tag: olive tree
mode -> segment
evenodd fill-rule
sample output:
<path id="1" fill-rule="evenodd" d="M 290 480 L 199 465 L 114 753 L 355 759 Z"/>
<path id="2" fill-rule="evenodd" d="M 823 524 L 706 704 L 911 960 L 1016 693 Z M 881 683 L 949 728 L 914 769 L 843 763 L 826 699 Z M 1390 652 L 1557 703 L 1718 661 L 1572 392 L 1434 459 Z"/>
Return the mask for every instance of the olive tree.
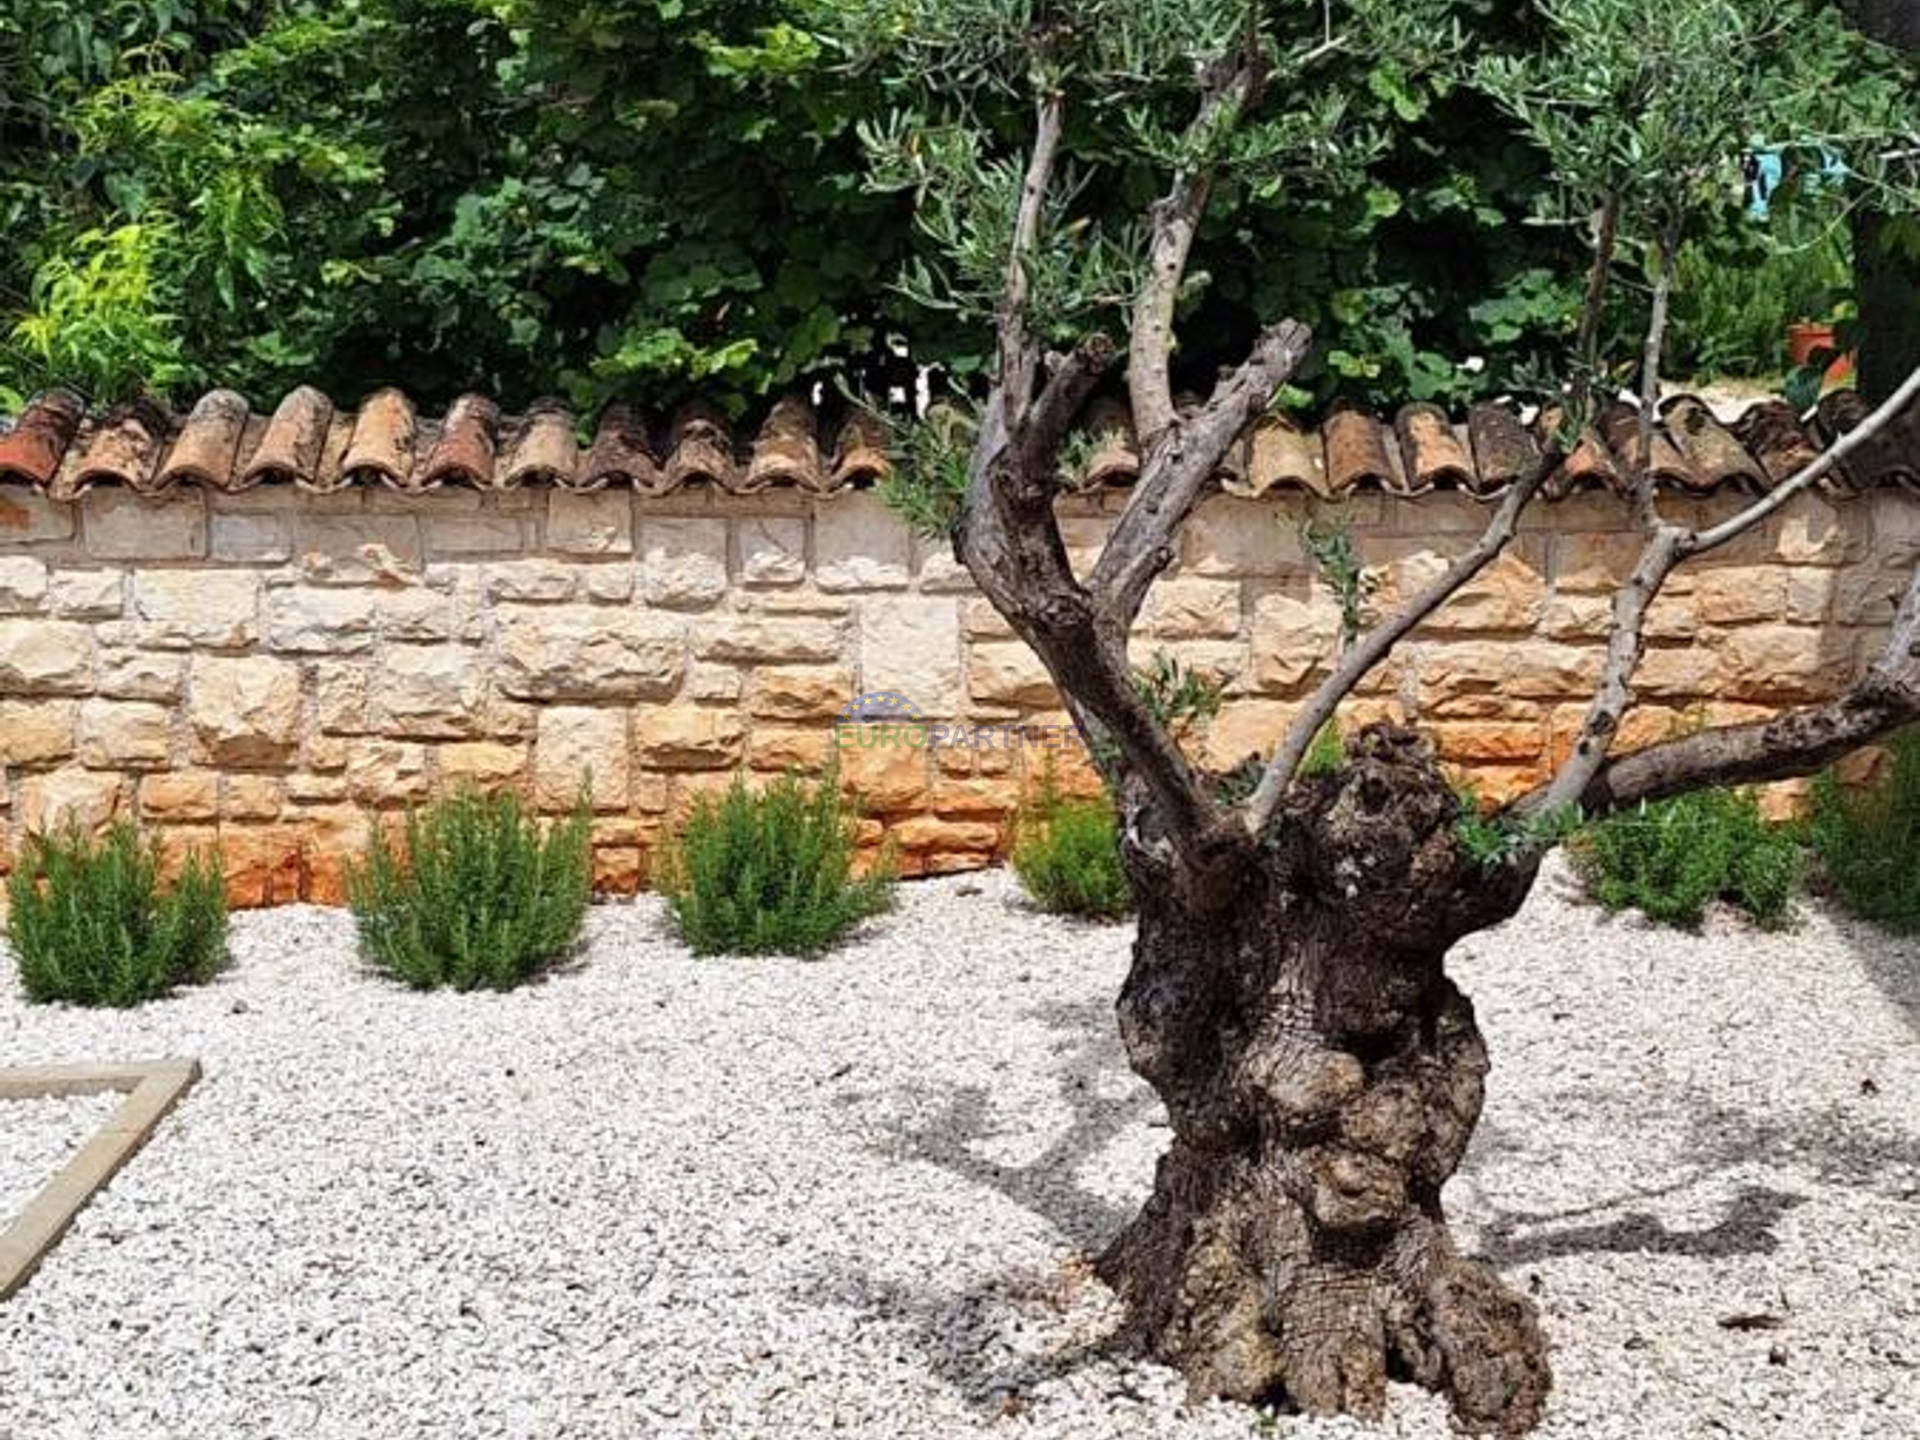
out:
<path id="1" fill-rule="evenodd" d="M 1101 764 L 1121 810 L 1123 859 L 1141 897 L 1137 941 L 1117 1013 L 1129 1061 L 1165 1101 L 1173 1134 L 1146 1207 L 1100 1256 L 1099 1271 L 1128 1305 L 1133 1338 L 1185 1373 L 1193 1393 L 1376 1415 L 1391 1372 L 1445 1393 L 1467 1428 L 1518 1433 L 1537 1421 L 1550 1385 L 1545 1343 L 1531 1304 L 1449 1238 L 1442 1196 L 1481 1114 L 1488 1058 L 1471 1006 L 1443 964 L 1454 942 L 1514 915 L 1567 819 L 1711 784 L 1804 775 L 1920 714 L 1920 574 L 1906 594 L 1882 657 L 1833 702 L 1615 755 L 1650 605 L 1672 572 L 1762 523 L 1914 404 L 1920 377 L 1797 475 L 1710 526 L 1666 515 L 1649 464 L 1676 251 L 1701 212 L 1739 202 L 1743 147 L 1778 132 L 1854 147 L 1861 184 L 1880 175 L 1862 105 L 1897 126 L 1899 97 L 1880 56 L 1798 5 L 1759 7 L 1726 0 L 1644 0 L 1539 0 L 1533 16 L 1547 31 L 1536 55 L 1476 65 L 1456 50 L 1450 0 L 871 0 L 851 7 L 850 49 L 894 76 L 902 111 L 869 134 L 878 184 L 912 189 L 944 259 L 905 277 L 912 291 L 995 327 L 998 368 L 961 452 L 950 424 L 914 437 L 911 513 L 946 529 L 977 585 L 1046 666 Z M 1129 631 L 1235 438 L 1281 394 L 1314 343 L 1306 325 L 1275 317 L 1243 358 L 1188 404 L 1169 379 L 1209 208 L 1250 191 L 1299 193 L 1364 160 L 1375 139 L 1348 121 L 1343 96 L 1381 69 L 1444 72 L 1493 96 L 1553 157 L 1564 221 L 1587 227 L 1594 261 L 1568 379 L 1548 396 L 1562 418 L 1537 466 L 1508 489 L 1479 539 L 1435 581 L 1344 643 L 1270 755 L 1225 774 L 1207 772 L 1183 747 L 1168 706 L 1128 665 Z M 1623 377 L 1639 391 L 1642 437 L 1627 480 L 1645 548 L 1614 599 L 1603 673 L 1570 756 L 1540 789 L 1470 826 L 1427 741 L 1410 727 L 1375 723 L 1349 739 L 1340 765 L 1302 765 L 1342 701 L 1411 632 L 1498 557 L 1597 402 Z M 1121 369 L 1141 470 L 1099 556 L 1082 574 L 1071 567 L 1053 506 L 1076 415 Z M 1102 229 L 1085 203 L 1119 162 L 1146 156 L 1165 177 L 1131 229 Z M 1645 339 L 1624 368 L 1608 363 L 1599 315 L 1623 299 L 1642 310 Z M 994 148 L 989 124 L 1019 106 L 1032 116 L 1024 154 Z M 1845 135 L 1824 116 L 1852 104 Z"/>

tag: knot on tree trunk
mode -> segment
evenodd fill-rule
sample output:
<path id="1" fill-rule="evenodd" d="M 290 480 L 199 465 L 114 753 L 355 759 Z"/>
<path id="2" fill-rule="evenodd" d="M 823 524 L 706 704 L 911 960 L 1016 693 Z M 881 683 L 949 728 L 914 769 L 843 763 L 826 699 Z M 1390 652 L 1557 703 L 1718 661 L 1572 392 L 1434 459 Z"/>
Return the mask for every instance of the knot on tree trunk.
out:
<path id="1" fill-rule="evenodd" d="M 1441 1190 L 1461 1161 L 1481 1111 L 1488 1060 L 1469 1002 L 1443 973 L 1442 956 L 1457 937 L 1511 914 L 1525 894 L 1526 877 L 1484 873 L 1461 853 L 1455 834 L 1460 804 L 1421 737 L 1400 727 L 1372 726 L 1356 736 L 1339 771 L 1296 783 L 1270 843 L 1234 855 L 1230 902 L 1198 908 L 1181 886 L 1151 884 L 1162 851 L 1128 852 L 1143 896 L 1134 963 L 1118 1008 L 1129 1059 L 1166 1102 L 1174 1135 L 1146 1209 L 1101 1258 L 1101 1272 L 1129 1305 L 1133 1332 L 1148 1349 L 1183 1369 L 1196 1393 L 1378 1415 L 1390 1373 L 1446 1391 L 1463 1425 L 1514 1433 L 1536 1422 L 1549 1385 L 1544 1343 L 1530 1307 L 1481 1263 L 1456 1254 L 1444 1227 Z M 1126 789 L 1127 835 L 1152 834 L 1139 794 Z"/>

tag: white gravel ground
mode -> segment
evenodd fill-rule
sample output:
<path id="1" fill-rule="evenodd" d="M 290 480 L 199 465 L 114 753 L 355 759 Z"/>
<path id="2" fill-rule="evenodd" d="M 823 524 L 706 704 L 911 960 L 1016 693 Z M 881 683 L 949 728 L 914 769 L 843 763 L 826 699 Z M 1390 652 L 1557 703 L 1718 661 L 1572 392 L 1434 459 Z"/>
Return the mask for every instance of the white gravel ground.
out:
<path id="1" fill-rule="evenodd" d="M 91 1136 L 123 1098 L 115 1093 L 96 1096 L 20 1099 L 0 1099 L 0 1228 L 4 1228 L 37 1192 Z"/>
<path id="2" fill-rule="evenodd" d="M 693 961 L 670 940 L 655 902 L 597 908 L 580 964 L 511 996 L 417 996 L 359 972 L 345 915 L 306 908 L 237 917 L 234 968 L 215 985 L 127 1015 L 30 1008 L 0 979 L 0 1063 L 198 1055 L 207 1076 L 20 1295 L 0 1308 L 0 1437 L 10 1440 L 495 1437 L 1150 1437 L 1355 1436 L 1366 1428 L 1183 1406 L 1176 1377 L 1103 1350 L 1114 1307 L 1081 1259 L 1143 1197 L 1165 1131 L 1119 1055 L 1109 1015 L 1129 933 L 1035 917 L 998 875 L 917 884 L 850 949 L 823 963 Z M 1541 1301 L 1559 1375 L 1546 1437 L 1898 1437 L 1920 1436 L 1920 950 L 1817 915 L 1784 938 L 1717 923 L 1703 938 L 1681 938 L 1571 904 L 1556 877 L 1515 923 L 1465 946 L 1456 968 L 1480 1007 L 1497 1065 L 1478 1148 L 1448 1194 L 1471 1239 Z M 1387 1432 L 1438 1438 L 1448 1430 L 1435 1402 L 1397 1389 Z"/>

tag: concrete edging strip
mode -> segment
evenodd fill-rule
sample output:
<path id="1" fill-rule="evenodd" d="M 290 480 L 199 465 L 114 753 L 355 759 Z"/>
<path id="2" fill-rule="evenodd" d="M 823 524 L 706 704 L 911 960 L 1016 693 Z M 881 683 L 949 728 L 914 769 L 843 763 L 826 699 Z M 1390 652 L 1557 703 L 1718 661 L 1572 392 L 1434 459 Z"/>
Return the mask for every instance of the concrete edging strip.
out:
<path id="1" fill-rule="evenodd" d="M 138 1151 L 202 1073 L 198 1061 L 173 1058 L 144 1064 L 0 1067 L 0 1102 L 124 1092 L 128 1095 L 87 1143 L 38 1191 L 9 1226 L 0 1231 L 0 1302 L 8 1299 L 24 1285 L 88 1203 Z"/>

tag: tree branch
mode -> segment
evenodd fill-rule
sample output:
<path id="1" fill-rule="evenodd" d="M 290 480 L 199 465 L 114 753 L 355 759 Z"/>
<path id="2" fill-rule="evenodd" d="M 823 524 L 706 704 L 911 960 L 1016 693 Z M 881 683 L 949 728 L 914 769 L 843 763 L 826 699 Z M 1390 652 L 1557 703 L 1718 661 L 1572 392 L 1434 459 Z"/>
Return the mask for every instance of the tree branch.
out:
<path id="1" fill-rule="evenodd" d="M 1296 371 L 1311 349 L 1312 333 L 1306 325 L 1288 320 L 1265 329 L 1247 361 L 1221 379 L 1204 408 L 1179 424 L 1169 443 L 1146 456 L 1142 472 L 1089 580 L 1105 621 L 1122 629 L 1131 624 L 1151 584 L 1173 559 L 1173 540 L 1234 442 L 1270 402 L 1273 392 Z"/>
<path id="2" fill-rule="evenodd" d="M 1718 525 L 1691 533 L 1683 544 L 1688 557 L 1706 553 L 1730 541 L 1785 505 L 1789 500 L 1821 479 L 1910 409 L 1920 406 L 1920 368 L 1916 368 L 1889 398 L 1809 464 L 1746 509 Z"/>
<path id="3" fill-rule="evenodd" d="M 1749 724 L 1707 730 L 1662 742 L 1612 760 L 1598 768 L 1575 798 L 1586 814 L 1594 815 L 1712 785 L 1756 783 L 1804 776 L 1920 718 L 1920 567 L 1916 567 L 1884 653 L 1863 679 L 1835 701 Z M 1531 814 L 1545 808 L 1537 792 L 1516 802 L 1514 809 Z"/>
<path id="4" fill-rule="evenodd" d="M 1030 297 L 1029 259 L 1038 242 L 1047 194 L 1050 188 L 1064 122 L 1065 100 L 1057 90 L 1036 99 L 1035 139 L 1023 180 L 1021 198 L 1009 247 L 1003 294 L 998 315 L 1000 378 L 1003 400 L 1011 406 L 1006 418 L 1010 430 L 1020 427 L 1032 398 L 1036 361 L 1027 330 L 1027 307 Z"/>
<path id="5" fill-rule="evenodd" d="M 1150 455 L 1177 418 L 1171 391 L 1170 359 L 1174 345 L 1173 318 L 1198 224 L 1211 195 L 1211 167 L 1201 163 L 1177 171 L 1168 192 L 1152 205 L 1147 275 L 1134 306 L 1129 345 L 1128 382 L 1136 438 L 1143 458 Z M 1209 68 L 1198 110 L 1183 138 L 1187 148 L 1200 150 L 1229 110 L 1246 104 L 1259 80 L 1251 57 L 1223 58 Z"/>
<path id="6" fill-rule="evenodd" d="M 1543 459 L 1529 475 L 1514 483 L 1480 540 L 1444 574 L 1384 624 L 1367 633 L 1342 658 L 1338 666 L 1316 690 L 1299 716 L 1293 721 L 1244 811 L 1244 824 L 1255 837 L 1265 831 L 1313 741 L 1347 695 L 1409 633 L 1474 578 L 1510 544 L 1522 512 L 1538 492 L 1559 457 Z"/>
<path id="7" fill-rule="evenodd" d="M 1607 657 L 1598 689 L 1571 755 L 1547 786 L 1519 799 L 1512 808 L 1523 813 L 1547 813 L 1585 801 L 1609 766 L 1609 755 L 1618 727 L 1633 699 L 1631 680 L 1644 649 L 1642 636 L 1647 612 L 1668 577 L 1683 561 L 1723 545 L 1765 519 L 1861 447 L 1920 398 L 1920 371 L 1916 371 L 1895 395 L 1790 479 L 1722 524 L 1699 532 L 1658 524 L 1631 575 L 1615 594 Z M 1762 734 L 1773 721 L 1740 729 Z M 1823 724 L 1819 730 L 1839 734 L 1832 725 Z M 1798 742 L 1803 750 L 1809 742 L 1802 735 Z M 1702 740 L 1721 731 L 1688 738 Z M 1790 768 L 1784 774 L 1804 773 Z"/>
<path id="8" fill-rule="evenodd" d="M 1118 350 L 1109 336 L 1098 334 L 1089 337 L 1059 362 L 1033 406 L 1018 437 L 1024 469 L 1032 482 L 1051 480 L 1062 443 L 1075 418 L 1117 358 Z"/>
<path id="9" fill-rule="evenodd" d="M 1613 621 L 1602 675 L 1571 755 L 1543 793 L 1539 809 L 1546 814 L 1575 802 L 1606 760 L 1614 736 L 1633 697 L 1631 679 L 1644 652 L 1644 625 L 1651 604 L 1680 560 L 1684 532 L 1662 524 L 1656 528 L 1627 581 L 1617 589 L 1613 601 Z"/>

